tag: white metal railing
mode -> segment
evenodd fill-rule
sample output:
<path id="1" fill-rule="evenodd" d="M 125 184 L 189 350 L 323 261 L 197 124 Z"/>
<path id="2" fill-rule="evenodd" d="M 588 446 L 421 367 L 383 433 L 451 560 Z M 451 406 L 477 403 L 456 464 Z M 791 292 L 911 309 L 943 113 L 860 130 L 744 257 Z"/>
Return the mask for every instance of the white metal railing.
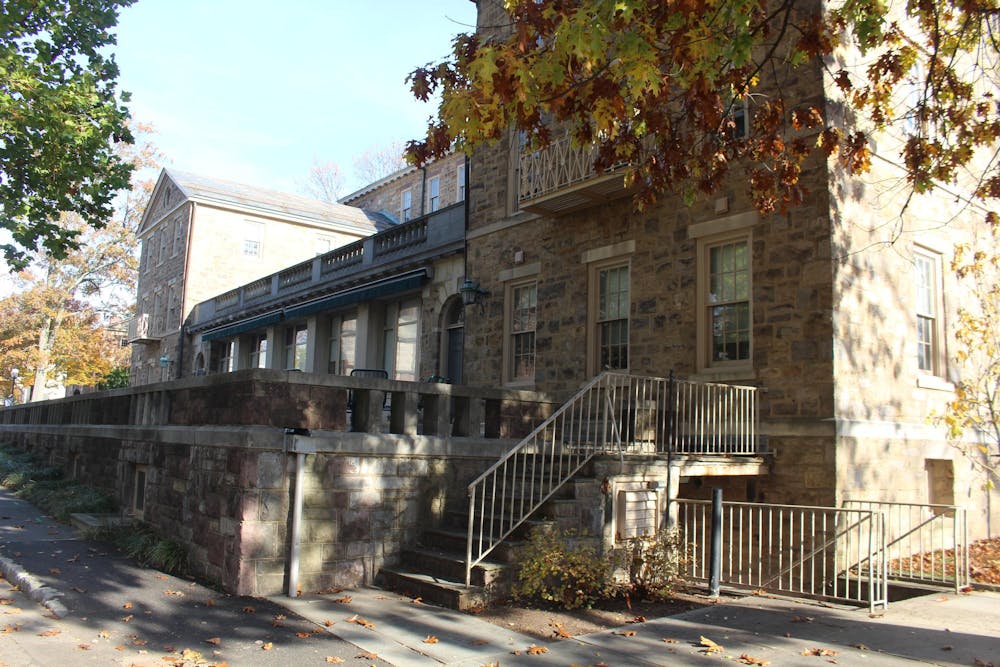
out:
<path id="1" fill-rule="evenodd" d="M 724 502 L 722 512 L 721 583 L 741 587 L 868 604 L 870 610 L 887 604 L 887 582 L 885 576 L 885 528 L 883 512 L 873 509 L 821 507 Z M 682 499 L 677 501 L 677 520 L 682 542 L 688 550 L 686 577 L 698 580 L 708 580 L 710 573 L 710 549 L 712 526 L 712 501 Z"/>
<path id="2" fill-rule="evenodd" d="M 469 503 L 466 584 L 470 584 L 472 568 L 508 536 L 596 454 L 649 454 L 670 452 L 672 442 L 683 442 L 685 453 L 724 455 L 758 453 L 753 439 L 757 432 L 756 423 L 747 425 L 735 423 L 739 418 L 756 422 L 755 388 L 723 385 L 702 386 L 679 380 L 605 372 L 590 381 L 563 405 L 468 486 Z M 675 427 L 682 425 L 684 438 L 677 441 Z M 719 402 L 721 406 L 699 405 L 699 401 Z M 706 437 L 699 438 L 697 430 L 702 429 Z"/>
<path id="3" fill-rule="evenodd" d="M 756 387 L 736 386 L 712 383 L 701 383 L 675 379 L 672 388 L 673 427 L 671 431 L 671 446 L 674 453 L 743 455 L 758 453 L 758 424 L 757 393 Z"/>
<path id="4" fill-rule="evenodd" d="M 154 339 L 152 328 L 153 320 L 149 314 L 143 313 L 129 320 L 127 336 L 130 342 L 149 340 Z"/>
<path id="5" fill-rule="evenodd" d="M 967 514 L 964 507 L 953 505 L 906 503 L 859 500 L 844 500 L 843 507 L 879 511 L 885 515 L 886 538 L 885 572 L 887 579 L 953 585 L 957 593 L 969 583 L 969 571 L 967 525 Z"/>
<path id="6" fill-rule="evenodd" d="M 550 143 L 546 148 L 538 150 L 525 150 L 519 157 L 518 199 L 523 202 L 546 195 L 596 176 L 593 166 L 596 148 L 593 144 L 585 147 L 573 147 L 571 138 L 567 135 Z"/>

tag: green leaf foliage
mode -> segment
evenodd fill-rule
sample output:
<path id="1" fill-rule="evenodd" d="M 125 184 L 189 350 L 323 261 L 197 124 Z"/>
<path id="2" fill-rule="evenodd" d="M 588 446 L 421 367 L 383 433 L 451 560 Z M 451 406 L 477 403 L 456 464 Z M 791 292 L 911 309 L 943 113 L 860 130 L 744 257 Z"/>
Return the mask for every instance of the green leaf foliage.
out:
<path id="1" fill-rule="evenodd" d="M 78 232 L 59 225 L 60 216 L 73 213 L 93 226 L 100 226 L 111 214 L 114 195 L 128 186 L 131 166 L 116 154 L 112 145 L 133 140 L 127 126 L 127 94 L 117 92 L 118 67 L 107 49 L 116 43 L 113 33 L 119 10 L 135 0 L 6 0 L 0 4 L 0 203 L 0 227 L 12 233 L 13 242 L 0 246 L 7 261 L 17 268 L 25 265 L 25 250 L 32 251 L 41 247 L 59 259 L 74 247 Z"/>

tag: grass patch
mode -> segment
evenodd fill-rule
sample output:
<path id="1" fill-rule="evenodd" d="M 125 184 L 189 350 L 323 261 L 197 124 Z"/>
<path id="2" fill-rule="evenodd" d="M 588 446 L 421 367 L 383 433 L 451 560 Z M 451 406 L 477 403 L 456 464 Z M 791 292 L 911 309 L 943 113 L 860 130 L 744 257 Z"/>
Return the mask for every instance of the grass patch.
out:
<path id="1" fill-rule="evenodd" d="M 40 462 L 29 453 L 18 450 L 8 445 L 0 445 L 0 484 L 14 491 L 16 496 L 30 502 L 60 521 L 68 521 L 72 513 L 104 513 L 113 512 L 118 508 L 114 498 L 75 481 L 63 479 L 61 470 Z"/>
<path id="2" fill-rule="evenodd" d="M 100 529 L 91 533 L 91 537 L 108 542 L 129 557 L 135 559 L 142 565 L 180 576 L 188 575 L 188 562 L 186 549 L 178 541 L 162 538 L 150 525 L 143 523 L 136 523 L 128 526 L 115 526 Z"/>

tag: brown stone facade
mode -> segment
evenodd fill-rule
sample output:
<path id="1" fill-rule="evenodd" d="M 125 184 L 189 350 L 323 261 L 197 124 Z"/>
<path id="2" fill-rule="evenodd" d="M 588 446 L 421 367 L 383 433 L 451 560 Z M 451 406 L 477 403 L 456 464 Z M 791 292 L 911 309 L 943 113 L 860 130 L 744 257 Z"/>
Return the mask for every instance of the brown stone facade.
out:
<path id="1" fill-rule="evenodd" d="M 400 222 L 405 221 L 402 208 L 404 191 L 410 191 L 410 220 L 431 212 L 431 180 L 438 179 L 438 209 L 444 208 L 464 200 L 464 195 L 460 190 L 460 182 L 464 182 L 465 176 L 459 176 L 459 172 L 465 172 L 465 154 L 456 153 L 419 168 L 408 168 L 389 176 L 341 199 L 342 203 L 374 211 L 388 213 Z"/>

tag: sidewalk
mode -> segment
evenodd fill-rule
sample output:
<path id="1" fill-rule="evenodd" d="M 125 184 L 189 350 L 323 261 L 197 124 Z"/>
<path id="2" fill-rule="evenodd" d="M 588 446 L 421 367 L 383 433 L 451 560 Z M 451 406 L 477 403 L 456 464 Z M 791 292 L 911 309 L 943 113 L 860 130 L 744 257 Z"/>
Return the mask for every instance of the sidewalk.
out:
<path id="1" fill-rule="evenodd" d="M 481 665 L 698 665 L 756 659 L 774 666 L 823 665 L 836 661 L 840 665 L 1000 665 L 1000 593 L 935 594 L 892 604 L 886 614 L 873 618 L 864 610 L 786 599 L 751 597 L 674 616 L 560 641 L 543 642 L 461 613 L 418 603 L 398 595 L 371 588 L 294 599 L 278 596 L 266 600 L 230 597 L 194 583 L 141 568 L 41 516 L 35 508 L 0 489 L 0 552 L 64 595 L 56 599 L 67 609 L 63 619 L 52 618 L 45 608 L 0 585 L 0 664 L 13 666 L 97 664 L 150 665 L 182 664 L 184 649 L 201 652 L 203 660 L 234 665 L 342 664 L 445 665 L 477 667 Z M 723 647 L 712 655 L 702 653 L 701 636 Z"/>

